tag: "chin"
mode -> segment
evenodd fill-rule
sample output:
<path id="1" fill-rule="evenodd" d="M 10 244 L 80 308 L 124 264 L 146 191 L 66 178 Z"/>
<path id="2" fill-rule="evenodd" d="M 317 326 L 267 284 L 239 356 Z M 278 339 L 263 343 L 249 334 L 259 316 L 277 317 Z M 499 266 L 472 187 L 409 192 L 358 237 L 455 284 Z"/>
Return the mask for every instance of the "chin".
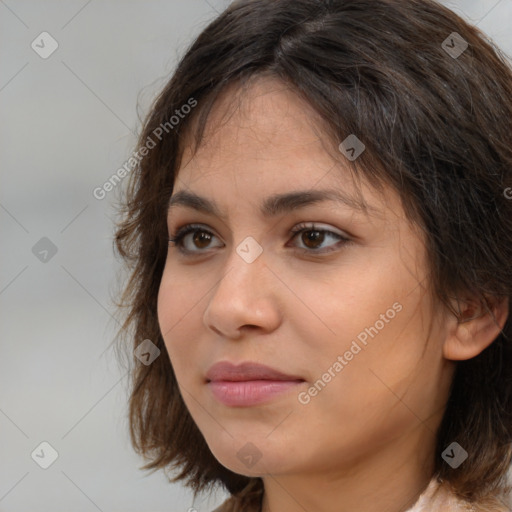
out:
<path id="1" fill-rule="evenodd" d="M 242 438 L 232 438 L 224 431 L 224 435 L 215 437 L 208 445 L 214 456 L 224 467 L 238 474 L 250 477 L 256 477 L 268 474 L 277 474 L 286 470 L 285 463 L 288 467 L 291 461 L 289 455 L 291 450 L 287 450 L 284 444 L 278 442 L 275 444 L 265 437 L 251 436 L 246 435 Z M 280 453 L 285 450 L 289 454 Z"/>

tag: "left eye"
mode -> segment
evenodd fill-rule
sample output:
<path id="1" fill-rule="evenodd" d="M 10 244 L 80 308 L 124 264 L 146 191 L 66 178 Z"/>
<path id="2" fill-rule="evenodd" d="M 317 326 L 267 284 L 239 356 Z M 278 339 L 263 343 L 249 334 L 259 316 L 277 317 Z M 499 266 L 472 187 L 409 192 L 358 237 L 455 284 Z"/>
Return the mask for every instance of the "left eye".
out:
<path id="1" fill-rule="evenodd" d="M 329 237 L 343 244 L 350 242 L 350 239 L 340 234 L 327 229 L 322 229 L 314 225 L 299 225 L 291 231 L 294 235 L 292 239 L 298 238 L 303 243 L 305 247 L 300 247 L 298 248 L 306 252 L 313 252 L 322 253 L 329 252 L 335 249 L 332 244 L 328 245 L 328 249 L 319 250 L 322 243 Z"/>
<path id="2" fill-rule="evenodd" d="M 334 250 L 333 246 L 338 244 L 329 244 L 327 249 L 322 248 L 322 244 L 329 238 L 333 239 L 344 244 L 350 242 L 350 239 L 345 236 L 327 229 L 322 229 L 314 225 L 300 225 L 291 230 L 292 240 L 299 238 L 303 245 L 296 248 L 302 251 L 312 253 L 324 253 Z M 176 234 L 169 237 L 169 243 L 175 245 L 183 253 L 198 253 L 203 252 L 202 249 L 208 249 L 212 239 L 217 237 L 212 232 L 199 225 L 190 224 L 184 226 L 178 230 Z M 193 249 L 185 243 L 191 241 Z M 193 235 L 191 238 L 187 235 Z"/>

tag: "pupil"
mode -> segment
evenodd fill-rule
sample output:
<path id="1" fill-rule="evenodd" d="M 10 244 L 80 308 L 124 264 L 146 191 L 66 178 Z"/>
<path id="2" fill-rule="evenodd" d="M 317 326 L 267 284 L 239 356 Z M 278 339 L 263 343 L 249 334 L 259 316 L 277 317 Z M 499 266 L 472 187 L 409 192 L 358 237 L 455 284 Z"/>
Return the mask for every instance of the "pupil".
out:
<path id="1" fill-rule="evenodd" d="M 303 241 L 307 247 L 316 247 L 315 242 L 319 242 L 321 243 L 323 241 L 325 234 L 317 230 L 311 230 L 303 233 Z"/>
<path id="2" fill-rule="evenodd" d="M 196 232 L 194 235 L 194 243 L 201 248 L 207 246 L 210 240 L 210 235 L 204 232 Z M 199 244 L 195 243 L 199 241 Z"/>

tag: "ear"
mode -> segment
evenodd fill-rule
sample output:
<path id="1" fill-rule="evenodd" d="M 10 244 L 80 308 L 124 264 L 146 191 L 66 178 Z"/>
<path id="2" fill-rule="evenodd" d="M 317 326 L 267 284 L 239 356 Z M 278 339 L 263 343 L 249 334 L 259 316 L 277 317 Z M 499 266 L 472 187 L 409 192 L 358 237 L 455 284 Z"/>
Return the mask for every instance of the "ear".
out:
<path id="1" fill-rule="evenodd" d="M 472 298 L 462 302 L 457 299 L 454 303 L 455 309 L 459 311 L 459 318 L 451 317 L 449 331 L 444 343 L 443 352 L 444 357 L 451 360 L 466 360 L 475 357 L 485 349 L 497 338 L 507 319 L 509 312 L 509 301 L 507 297 L 499 299 L 495 298 L 491 299 L 487 298 L 488 308 Z"/>

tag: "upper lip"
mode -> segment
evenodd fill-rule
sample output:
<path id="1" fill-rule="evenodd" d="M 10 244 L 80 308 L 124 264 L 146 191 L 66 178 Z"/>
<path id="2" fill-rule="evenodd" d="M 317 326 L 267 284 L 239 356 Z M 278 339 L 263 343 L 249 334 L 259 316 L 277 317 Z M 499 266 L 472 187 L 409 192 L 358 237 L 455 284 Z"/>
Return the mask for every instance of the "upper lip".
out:
<path id="1" fill-rule="evenodd" d="M 229 362 L 218 362 L 209 369 L 206 375 L 207 381 L 240 381 L 263 380 L 278 380 L 289 381 L 298 380 L 303 381 L 304 379 L 299 376 L 289 375 L 267 366 L 258 363 L 246 362 L 236 365 Z"/>

